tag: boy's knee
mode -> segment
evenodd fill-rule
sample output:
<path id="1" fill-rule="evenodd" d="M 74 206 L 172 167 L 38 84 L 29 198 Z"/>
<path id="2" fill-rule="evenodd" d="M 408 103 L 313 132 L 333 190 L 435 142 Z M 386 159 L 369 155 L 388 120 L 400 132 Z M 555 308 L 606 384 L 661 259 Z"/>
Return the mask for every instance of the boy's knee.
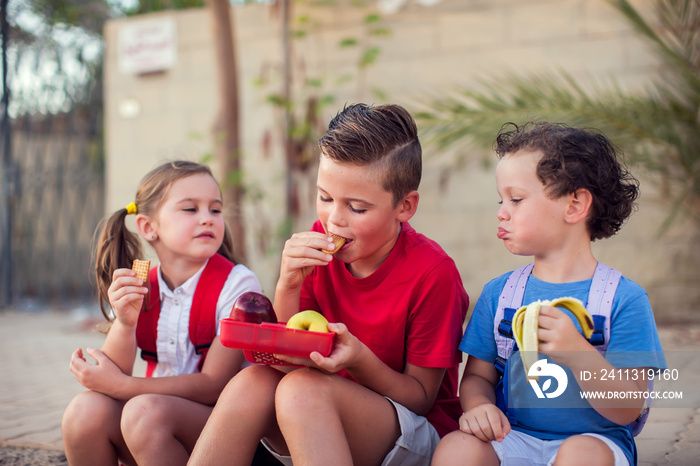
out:
<path id="1" fill-rule="evenodd" d="M 272 399 L 280 379 L 285 375 L 271 367 L 264 365 L 255 365 L 248 367 L 241 371 L 232 378 L 224 389 L 217 401 L 217 406 L 223 402 L 231 401 L 240 404 L 242 400 L 248 399 L 250 401 L 257 399 L 268 398 Z"/>
<path id="2" fill-rule="evenodd" d="M 332 401 L 328 399 L 329 392 L 329 376 L 313 369 L 299 369 L 288 374 L 280 381 L 275 394 L 275 404 L 278 415 L 278 417 L 287 414 L 291 414 L 295 416 L 299 413 L 312 409 L 316 406 L 322 406 L 326 409 L 331 409 L 332 405 Z"/>
<path id="3" fill-rule="evenodd" d="M 431 464 L 434 466 L 460 465 L 477 464 L 481 465 L 498 464 L 498 458 L 490 442 L 485 442 L 470 434 L 458 430 L 452 432 L 441 439 L 434 453 Z"/>
<path id="4" fill-rule="evenodd" d="M 258 413 L 265 416 L 267 412 L 274 417 L 274 397 L 277 386 L 284 373 L 265 365 L 254 365 L 246 368 L 234 376 L 228 383 L 220 395 L 215 406 L 215 411 L 221 415 L 228 412 L 227 416 L 239 416 L 247 414 L 254 415 Z"/>
<path id="5" fill-rule="evenodd" d="M 592 464 L 601 465 L 614 465 L 614 454 L 608 445 L 600 439 L 587 435 L 576 435 L 566 439 L 561 445 L 557 452 L 554 464 L 557 465 L 563 464 L 570 465 L 588 465 Z"/>
<path id="6" fill-rule="evenodd" d="M 257 388 L 259 386 L 264 389 L 271 386 L 274 391 L 274 388 L 284 374 L 269 366 L 258 364 L 247 367 L 236 374 L 236 376 L 230 380 L 225 389 L 229 389 L 233 386 L 238 385 L 249 386 L 254 383 Z"/>

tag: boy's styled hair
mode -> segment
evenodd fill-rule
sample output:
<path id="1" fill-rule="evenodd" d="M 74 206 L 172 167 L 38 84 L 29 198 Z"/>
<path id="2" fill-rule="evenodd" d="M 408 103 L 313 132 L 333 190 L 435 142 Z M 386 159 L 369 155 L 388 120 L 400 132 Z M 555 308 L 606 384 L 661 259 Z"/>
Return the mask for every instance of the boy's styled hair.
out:
<path id="1" fill-rule="evenodd" d="M 99 303 L 103 314 L 107 319 L 111 320 L 107 307 L 109 302 L 107 293 L 115 270 L 119 268 L 131 268 L 134 259 L 144 259 L 140 237 L 127 228 L 125 220 L 129 213 L 125 207 L 118 210 L 100 224 L 97 230 L 99 234 L 95 247 L 95 274 L 97 283 Z M 138 212 L 152 218 L 156 217 L 173 183 L 183 178 L 200 174 L 205 174 L 215 179 L 209 167 L 198 163 L 187 161 L 173 161 L 161 165 L 146 174 L 138 186 L 134 202 Z M 218 253 L 234 262 L 233 241 L 228 227 L 226 227 L 223 241 Z"/>
<path id="2" fill-rule="evenodd" d="M 322 154 L 338 163 L 350 163 L 362 166 L 377 164 L 377 168 L 382 170 L 382 187 L 393 195 L 394 207 L 410 192 L 418 189 L 420 183 L 422 170 L 422 150 L 417 134 L 417 126 L 411 115 L 403 107 L 396 105 L 369 106 L 361 103 L 347 106 L 332 119 L 326 133 L 318 142 Z"/>
<path id="3" fill-rule="evenodd" d="M 500 159 L 506 155 L 520 150 L 533 151 L 541 151 L 543 155 L 537 166 L 537 176 L 545 186 L 551 198 L 555 199 L 572 193 L 581 188 L 587 189 L 592 195 L 592 206 L 587 221 L 587 226 L 592 240 L 607 238 L 618 232 L 624 222 L 634 210 L 639 191 L 639 182 L 627 169 L 619 158 L 614 146 L 603 134 L 590 130 L 569 127 L 565 124 L 541 122 L 530 122 L 520 127 L 513 123 L 507 123 L 502 126 L 496 140 L 495 149 Z"/>

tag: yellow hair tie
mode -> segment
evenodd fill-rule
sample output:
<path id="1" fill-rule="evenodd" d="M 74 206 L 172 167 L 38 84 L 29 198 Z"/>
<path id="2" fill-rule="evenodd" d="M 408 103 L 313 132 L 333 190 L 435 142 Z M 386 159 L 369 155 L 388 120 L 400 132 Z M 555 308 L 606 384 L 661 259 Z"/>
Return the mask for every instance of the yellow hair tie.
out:
<path id="1" fill-rule="evenodd" d="M 125 207 L 127 214 L 136 214 L 137 212 L 137 207 L 135 203 L 133 202 L 132 202 Z"/>

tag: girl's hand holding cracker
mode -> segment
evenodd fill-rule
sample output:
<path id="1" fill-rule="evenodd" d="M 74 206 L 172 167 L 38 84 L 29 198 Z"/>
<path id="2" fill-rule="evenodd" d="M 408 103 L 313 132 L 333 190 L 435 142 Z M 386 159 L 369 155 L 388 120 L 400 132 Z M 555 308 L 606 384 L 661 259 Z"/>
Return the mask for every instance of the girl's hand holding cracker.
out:
<path id="1" fill-rule="evenodd" d="M 135 326 L 138 320 L 138 316 L 148 289 L 143 281 L 136 277 L 136 272 L 130 269 L 123 268 L 115 270 L 112 282 L 108 290 L 109 301 L 117 320 L 123 325 L 129 327 Z"/>

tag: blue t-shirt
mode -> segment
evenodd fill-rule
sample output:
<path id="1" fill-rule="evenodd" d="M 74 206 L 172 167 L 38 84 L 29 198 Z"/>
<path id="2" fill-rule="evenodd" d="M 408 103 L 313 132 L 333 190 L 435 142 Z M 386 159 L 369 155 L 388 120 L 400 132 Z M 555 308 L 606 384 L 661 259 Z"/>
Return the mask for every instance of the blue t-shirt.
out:
<path id="1" fill-rule="evenodd" d="M 497 385 L 498 397 L 508 396 L 503 391 L 503 385 L 510 386 L 509 393 L 528 394 L 536 401 L 532 404 L 538 408 L 513 408 L 512 400 L 505 412 L 513 429 L 521 431 L 540 439 L 559 439 L 583 433 L 597 433 L 609 437 L 623 449 L 632 465 L 634 461 L 634 439 L 629 429 L 606 419 L 581 399 L 577 383 L 567 367 L 569 385 L 563 396 L 554 403 L 551 399 L 538 400 L 528 383 L 519 358 L 510 356 L 505 373 L 509 378 L 508 383 Z M 666 365 L 648 297 L 644 289 L 623 276 L 617 288 L 612 308 L 610 338 L 606 354 L 620 354 L 628 356 L 629 364 L 610 363 L 616 367 L 647 367 L 664 370 Z M 476 304 L 460 346 L 463 352 L 485 361 L 494 362 L 498 356 L 494 332 L 494 320 L 500 296 L 510 272 L 487 283 Z M 539 300 L 551 300 L 562 297 L 575 297 L 586 303 L 592 279 L 568 283 L 548 283 L 530 275 L 524 292 L 523 305 Z M 589 406 L 580 408 L 562 407 L 571 406 Z M 518 368 L 510 367 L 520 363 Z M 556 406 L 551 409 L 543 406 Z"/>

